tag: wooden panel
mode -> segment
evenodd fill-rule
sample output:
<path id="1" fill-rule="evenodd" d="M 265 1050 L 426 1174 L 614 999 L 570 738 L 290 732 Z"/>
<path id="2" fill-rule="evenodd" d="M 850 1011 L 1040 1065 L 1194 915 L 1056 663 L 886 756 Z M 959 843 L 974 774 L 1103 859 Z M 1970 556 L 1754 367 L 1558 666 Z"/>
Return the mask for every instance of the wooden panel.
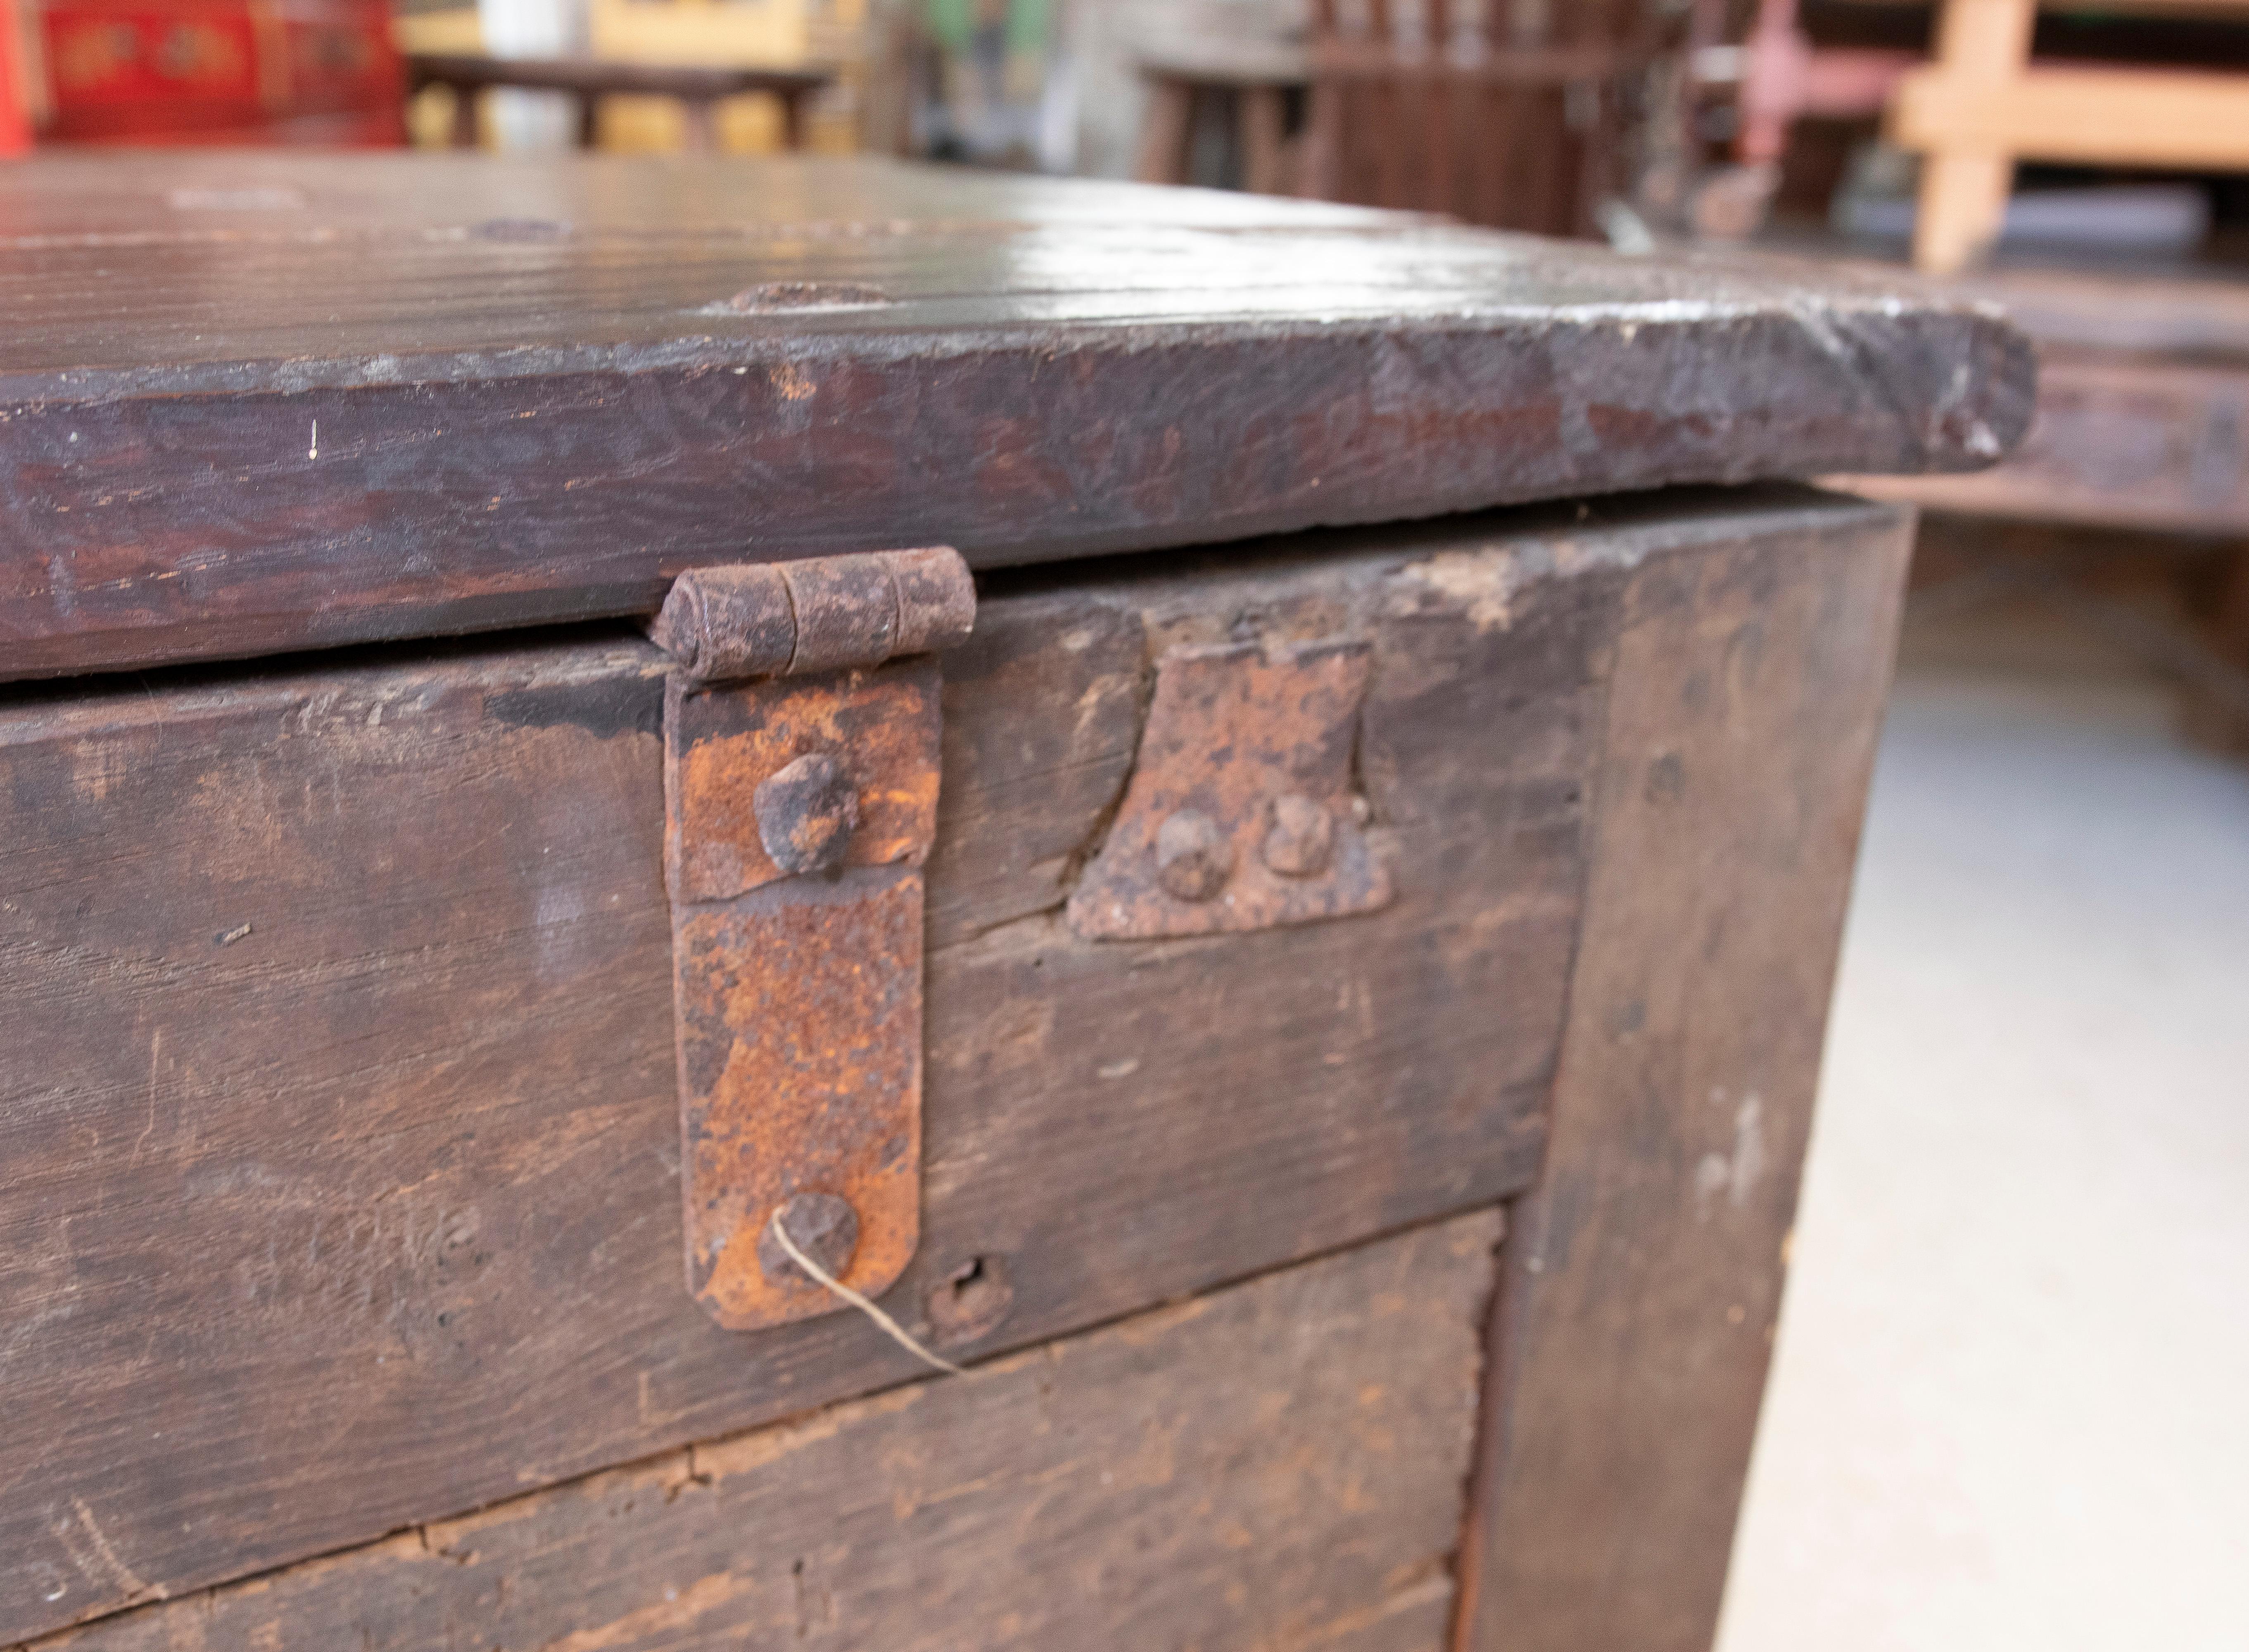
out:
<path id="1" fill-rule="evenodd" d="M 2032 361 L 2021 338 L 1990 315 L 1932 303 L 1895 279 L 1687 268 L 1310 203 L 846 162 L 206 154 L 35 161 L 0 172 L 0 278 L 10 323 L 0 339 L 0 676 L 32 676 L 653 610 L 668 578 L 687 566 L 950 541 L 982 568 L 1692 481 L 1978 466 L 2009 447 L 2027 419 Z"/>
<path id="2" fill-rule="evenodd" d="M 1606 710 L 1585 912 L 1545 1167 L 1537 1189 L 1517 1206 L 1505 1253 L 1475 1517 L 1466 1550 L 1462 1646 L 1502 1652 L 1706 1652 L 1710 1646 L 1778 1303 L 1837 946 L 1883 695 L 1910 535 L 1894 518 L 1643 568 L 1628 592 Z"/>
<path id="3" fill-rule="evenodd" d="M 1499 1215 L 1488 1211 L 1350 1252 L 981 1369 L 584 1481 L 207 1597 L 173 1602 L 40 1643 L 60 1652 L 170 1652 L 184 1645 L 395 1652 L 519 1646 L 648 1652 L 687 1646 L 813 1644 L 876 1652 L 973 1649 L 1339 1647 L 1351 1652 L 1439 1652 L 1454 1589 L 1448 1562 L 1458 1531 Z"/>
<path id="4" fill-rule="evenodd" d="M 2022 446 L 2002 465 L 1973 477 L 1850 478 L 1845 485 L 1873 495 L 1965 513 L 2211 533 L 2249 533 L 2249 367 L 2050 348 L 2042 361 L 2038 410 Z"/>
<path id="5" fill-rule="evenodd" d="M 0 724 L 0 999 L 30 1035 L 0 1049 L 0 1375 L 13 1430 L 0 1519 L 0 1634 L 28 1635 L 163 1591 L 175 1593 L 903 1380 L 918 1368 L 853 1315 L 750 1336 L 721 1332 L 690 1301 L 681 1277 L 668 918 L 661 891 L 657 659 L 643 645 L 597 642 L 142 688 L 93 699 L 19 689 Z M 1619 591 L 1629 568 L 1752 542 L 1785 564 L 1819 525 L 1888 521 L 1887 508 L 1782 491 L 1680 495 L 1275 546 L 1070 588 L 1033 575 L 989 580 L 977 638 L 949 658 L 939 842 L 931 863 L 923 1249 L 888 1304 L 956 1355 L 1020 1346 L 1520 1190 L 1537 1167 L 1580 896 L 1580 827 Z M 1124 778 L 1149 664 L 1174 644 L 1339 637 L 1375 644 L 1358 767 L 1399 894 L 1380 913 L 1260 934 L 1143 944 L 1078 942 L 1056 912 Z"/>

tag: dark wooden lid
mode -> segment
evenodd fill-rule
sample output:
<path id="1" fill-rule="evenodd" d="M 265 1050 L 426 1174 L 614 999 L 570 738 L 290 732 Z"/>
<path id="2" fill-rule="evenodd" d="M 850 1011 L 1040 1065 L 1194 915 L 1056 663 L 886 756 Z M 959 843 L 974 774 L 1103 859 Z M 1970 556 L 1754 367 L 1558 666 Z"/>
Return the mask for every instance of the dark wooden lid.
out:
<path id="1" fill-rule="evenodd" d="M 985 568 L 1688 481 L 1974 468 L 2011 446 L 2027 420 L 2033 376 L 2028 345 L 1993 313 L 1913 296 L 1902 285 L 1673 265 L 1325 204 L 847 162 L 203 153 L 41 158 L 0 170 L 0 676 L 22 677 L 652 610 L 673 573 L 691 566 L 949 541 Z"/>

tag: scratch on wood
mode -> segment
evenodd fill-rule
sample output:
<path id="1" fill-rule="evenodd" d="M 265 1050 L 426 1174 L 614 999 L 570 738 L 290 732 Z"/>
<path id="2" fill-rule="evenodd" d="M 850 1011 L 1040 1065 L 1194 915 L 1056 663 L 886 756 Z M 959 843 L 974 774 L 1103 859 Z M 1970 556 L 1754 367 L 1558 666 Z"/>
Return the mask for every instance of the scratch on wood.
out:
<path id="1" fill-rule="evenodd" d="M 79 1543 L 72 1541 L 71 1524 L 65 1522 L 56 1528 L 56 1534 L 74 1564 L 93 1583 L 107 1582 L 133 1598 L 167 1599 L 165 1588 L 147 1585 L 125 1564 L 111 1545 L 87 1503 L 75 1495 L 70 1501 L 93 1548 L 93 1565 Z"/>

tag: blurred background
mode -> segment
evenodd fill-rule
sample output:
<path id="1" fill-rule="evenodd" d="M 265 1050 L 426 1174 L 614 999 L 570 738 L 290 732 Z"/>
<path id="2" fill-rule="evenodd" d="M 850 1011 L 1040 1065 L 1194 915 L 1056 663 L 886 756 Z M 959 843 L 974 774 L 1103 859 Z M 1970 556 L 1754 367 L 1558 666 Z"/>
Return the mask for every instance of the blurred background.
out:
<path id="1" fill-rule="evenodd" d="M 1983 476 L 1859 485 L 1925 508 L 1896 694 L 1874 797 L 1781 1335 L 1721 1640 L 1724 1652 L 2226 1647 L 2249 1641 L 2249 0 L 0 0 L 0 157 L 52 145 L 225 143 L 895 154 L 979 166 L 1303 196 L 1444 213 L 1501 228 L 1606 240 L 1626 256 L 1766 254 L 1898 267 L 2012 311 L 2041 347 L 2039 417 L 2019 453 Z"/>

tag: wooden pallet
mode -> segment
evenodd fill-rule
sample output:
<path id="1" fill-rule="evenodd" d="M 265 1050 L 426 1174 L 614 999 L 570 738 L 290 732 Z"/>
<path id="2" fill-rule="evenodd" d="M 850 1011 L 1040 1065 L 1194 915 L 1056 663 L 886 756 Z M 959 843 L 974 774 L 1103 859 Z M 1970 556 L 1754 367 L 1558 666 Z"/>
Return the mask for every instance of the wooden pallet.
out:
<path id="1" fill-rule="evenodd" d="M 1888 111 L 1890 141 L 1924 155 L 1914 261 L 1925 271 L 1949 274 L 1970 264 L 1998 239 L 2018 159 L 2133 167 L 2249 169 L 2249 74 L 2199 72 L 2184 69 L 2032 65 L 2028 58 L 2039 0 L 1947 0 L 1940 20 L 1936 62 L 1902 80 Z M 2249 0 L 2103 0 L 2101 10 L 2249 17 Z"/>

